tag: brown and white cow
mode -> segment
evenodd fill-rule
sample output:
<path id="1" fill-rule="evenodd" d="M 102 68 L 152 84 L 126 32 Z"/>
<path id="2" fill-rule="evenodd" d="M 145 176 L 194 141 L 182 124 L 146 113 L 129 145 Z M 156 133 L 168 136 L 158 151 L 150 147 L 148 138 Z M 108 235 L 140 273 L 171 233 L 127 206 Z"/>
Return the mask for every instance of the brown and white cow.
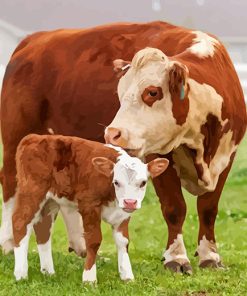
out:
<path id="1" fill-rule="evenodd" d="M 159 180 L 155 181 L 157 194 L 164 199 L 163 214 L 168 224 L 169 234 L 167 249 L 164 254 L 165 264 L 175 269 L 189 261 L 183 241 L 182 230 L 186 210 L 179 183 L 192 194 L 198 196 L 198 211 L 200 222 L 200 227 L 197 252 L 199 259 L 200 266 L 221 266 L 221 261 L 216 249 L 214 230 L 214 224 L 217 213 L 218 203 L 223 186 L 233 160 L 237 147 L 243 136 L 246 128 L 246 109 L 241 88 L 232 64 L 224 47 L 217 39 L 202 32 L 190 32 L 195 36 L 191 45 L 182 52 L 170 58 L 157 48 L 146 48 L 137 52 L 134 57 L 127 72 L 123 74 L 118 86 L 118 93 L 121 106 L 110 126 L 106 129 L 105 138 L 108 143 L 119 145 L 140 156 L 147 156 L 153 153 L 165 155 L 171 152 L 172 166 L 169 173 L 163 175 Z M 118 59 L 115 63 L 118 71 L 127 63 Z M 162 185 L 161 180 L 169 182 L 173 195 Z"/>
<path id="2" fill-rule="evenodd" d="M 72 135 L 98 141 L 104 141 L 104 127 L 110 124 L 119 108 L 119 103 L 117 93 L 118 75 L 113 71 L 112 62 L 117 59 L 116 70 L 122 65 L 127 65 L 120 60 L 131 61 L 138 51 L 147 47 L 158 48 L 156 60 L 144 59 L 143 64 L 139 58 L 146 50 L 139 52 L 135 58 L 140 63 L 135 72 L 134 60 L 129 72 L 120 80 L 119 91 L 122 106 L 113 127 L 122 129 L 121 139 L 136 148 L 144 144 L 143 154 L 156 152 L 165 153 L 171 151 L 168 156 L 171 164 L 163 175 L 158 177 L 154 183 L 161 205 L 162 212 L 169 227 L 168 250 L 175 240 L 182 249 L 177 258 L 170 257 L 170 265 L 175 265 L 180 268 L 188 259 L 182 244 L 182 225 L 187 211 L 181 189 L 181 183 L 191 191 L 208 192 L 198 197 L 198 207 L 200 223 L 199 242 L 204 237 L 205 254 L 212 254 L 214 266 L 219 260 L 216 252 L 210 253 L 207 244 L 215 248 L 213 226 L 217 210 L 218 200 L 230 167 L 229 156 L 231 151 L 227 151 L 225 159 L 216 172 L 210 168 L 216 168 L 215 162 L 223 152 L 218 149 L 234 149 L 231 144 L 228 148 L 227 141 L 239 143 L 245 131 L 246 123 L 246 111 L 242 92 L 238 78 L 229 57 L 221 43 L 215 38 L 204 33 L 179 27 L 163 22 L 152 22 L 144 24 L 115 24 L 82 30 L 60 30 L 33 34 L 22 41 L 15 51 L 7 67 L 3 83 L 1 109 L 1 122 L 3 146 L 3 161 L 2 178 L 4 203 L 2 215 L 3 219 L 0 235 L 0 242 L 6 252 L 11 249 L 12 243 L 9 237 L 11 226 L 11 210 L 16 190 L 16 179 L 15 154 L 18 143 L 28 133 L 46 134 L 49 127 L 57 134 Z M 133 110 L 137 110 L 132 122 L 126 122 L 126 127 L 121 125 L 121 113 L 132 120 Z M 70 241 L 80 252 L 81 240 L 76 239 L 77 236 L 70 236 Z M 79 223 L 70 223 L 71 219 L 67 218 L 68 230 L 73 233 L 72 228 Z M 177 71 L 186 76 L 181 81 L 175 78 Z M 128 99 L 130 103 L 129 112 L 122 112 Z M 171 83 L 168 83 L 168 71 L 173 59 L 173 71 L 169 71 Z M 153 75 L 147 70 L 152 62 Z M 157 113 L 157 105 L 166 108 Z M 181 82 L 186 83 L 181 94 Z M 156 94 L 151 87 L 159 87 Z M 194 149 L 194 136 L 198 141 Z M 200 255 L 201 261 L 209 257 Z M 126 80 L 133 75 L 134 81 Z M 164 56 L 163 64 L 158 60 Z M 141 80 L 137 79 L 138 75 L 143 75 Z M 185 96 L 179 99 L 184 90 Z M 166 77 L 157 77 L 164 73 Z M 172 85 L 168 94 L 168 85 Z M 108 134 L 112 142 L 114 137 Z M 139 89 L 135 83 L 141 84 Z M 142 87 L 147 88 L 145 94 Z M 219 176 L 218 182 L 215 173 Z M 127 138 L 124 131 L 128 132 Z M 165 184 L 170 184 L 169 189 Z M 168 67 L 165 71 L 163 66 Z"/>
<path id="3" fill-rule="evenodd" d="M 17 177 L 17 193 L 13 216 L 13 234 L 15 245 L 14 251 L 15 255 L 15 269 L 14 273 L 17 280 L 27 277 L 28 268 L 27 255 L 29 238 L 33 228 L 38 224 L 42 230 L 42 234 L 47 240 L 42 243 L 38 243 L 38 249 L 41 267 L 41 271 L 52 275 L 54 271 L 52 256 L 50 232 L 52 225 L 46 226 L 48 216 L 53 220 L 59 208 L 53 206 L 51 200 L 70 209 L 76 209 L 82 217 L 84 227 L 87 253 L 82 280 L 86 282 L 96 282 L 96 266 L 95 262 L 97 253 L 102 237 L 100 226 L 101 218 L 112 225 L 114 238 L 118 251 L 118 269 L 122 280 L 133 280 L 134 278 L 128 254 L 128 225 L 131 213 L 135 210 L 140 209 L 145 193 L 148 176 L 154 178 L 164 172 L 168 165 L 169 161 L 163 158 L 153 160 L 147 164 L 142 163 L 138 158 L 130 157 L 124 150 L 98 143 L 74 137 L 35 135 L 31 134 L 23 138 L 18 147 L 16 155 Z"/>

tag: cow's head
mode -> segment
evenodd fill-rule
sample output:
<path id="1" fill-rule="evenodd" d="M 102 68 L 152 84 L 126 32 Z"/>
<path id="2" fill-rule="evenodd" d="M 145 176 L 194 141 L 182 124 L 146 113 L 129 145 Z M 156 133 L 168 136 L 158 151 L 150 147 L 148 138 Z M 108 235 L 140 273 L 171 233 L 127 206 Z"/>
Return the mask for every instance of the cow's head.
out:
<path id="1" fill-rule="evenodd" d="M 101 173 L 107 176 L 112 178 L 113 185 L 115 190 L 117 205 L 121 208 L 128 212 L 132 212 L 137 209 L 141 208 L 142 201 L 145 195 L 148 177 L 154 178 L 158 176 L 164 172 L 168 166 L 169 162 L 166 158 L 157 158 L 151 161 L 147 164 L 145 164 L 139 159 L 135 157 L 131 157 L 123 151 L 121 151 L 116 163 L 113 162 L 107 158 L 103 157 L 99 157 L 93 158 L 92 162 L 95 168 Z"/>
<path id="2" fill-rule="evenodd" d="M 162 51 L 152 48 L 146 48 L 136 53 L 127 72 L 121 78 L 118 85 L 118 93 L 121 106 L 113 121 L 107 128 L 105 132 L 105 138 L 106 142 L 132 150 L 138 156 L 145 155 L 152 153 L 161 153 L 170 149 L 167 147 L 181 134 L 182 126 L 185 122 L 189 109 L 189 104 L 188 95 L 189 87 L 187 82 L 188 72 L 187 67 L 178 61 L 168 58 Z M 115 68 L 124 66 L 126 63 L 118 59 Z"/>

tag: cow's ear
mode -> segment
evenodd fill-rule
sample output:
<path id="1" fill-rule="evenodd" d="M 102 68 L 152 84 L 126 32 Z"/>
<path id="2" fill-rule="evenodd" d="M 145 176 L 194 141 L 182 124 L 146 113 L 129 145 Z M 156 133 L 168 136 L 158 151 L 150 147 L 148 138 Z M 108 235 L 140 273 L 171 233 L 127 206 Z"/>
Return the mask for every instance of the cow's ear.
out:
<path id="1" fill-rule="evenodd" d="M 184 100 L 187 95 L 188 89 L 187 84 L 188 72 L 188 68 L 184 65 L 180 63 L 175 61 L 174 63 L 173 61 L 169 72 L 169 89 L 172 99 L 172 100 L 181 99 L 179 100 Z"/>
<path id="2" fill-rule="evenodd" d="M 131 62 L 129 61 L 125 61 L 121 59 L 117 59 L 113 61 L 114 70 L 117 74 L 117 75 L 119 78 L 125 74 L 131 65 Z"/>
<path id="3" fill-rule="evenodd" d="M 110 177 L 112 174 L 114 166 L 114 162 L 113 162 L 107 158 L 103 157 L 96 157 L 92 159 L 92 163 L 96 170 L 102 174 L 103 174 L 108 177 Z"/>
<path id="4" fill-rule="evenodd" d="M 147 164 L 148 170 L 150 174 L 151 177 L 154 178 L 162 174 L 167 168 L 169 164 L 169 160 L 165 158 L 157 158 L 151 161 Z"/>

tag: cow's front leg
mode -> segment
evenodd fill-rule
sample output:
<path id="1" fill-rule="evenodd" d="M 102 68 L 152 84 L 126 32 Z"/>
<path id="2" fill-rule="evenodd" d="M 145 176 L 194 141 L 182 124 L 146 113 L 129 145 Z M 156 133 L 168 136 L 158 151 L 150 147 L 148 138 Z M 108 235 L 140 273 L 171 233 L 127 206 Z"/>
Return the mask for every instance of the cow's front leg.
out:
<path id="1" fill-rule="evenodd" d="M 222 268 L 223 266 L 219 255 L 217 251 L 214 229 L 215 222 L 218 211 L 218 204 L 221 193 L 228 174 L 230 170 L 233 159 L 232 156 L 231 162 L 228 166 L 222 173 L 219 178 L 217 185 L 214 191 L 206 193 L 198 197 L 197 204 L 198 213 L 199 217 L 199 223 L 200 223 L 198 239 L 198 246 L 196 254 L 199 256 L 199 266 L 203 268 L 209 267 Z"/>
<path id="2" fill-rule="evenodd" d="M 125 281 L 130 280 L 134 280 L 134 276 L 133 274 L 129 256 L 128 253 L 128 246 L 129 242 L 128 227 L 129 219 L 122 221 L 122 223 L 117 227 L 113 227 L 113 234 L 115 242 L 117 247 L 118 257 L 118 268 L 120 276 L 121 279 Z"/>
<path id="3" fill-rule="evenodd" d="M 187 254 L 183 240 L 182 229 L 183 224 L 186 214 L 186 206 L 184 198 L 182 193 L 180 179 L 179 179 L 175 170 L 173 167 L 173 163 L 172 159 L 170 155 L 166 155 L 170 162 L 169 166 L 165 172 L 160 176 L 153 179 L 153 183 L 161 204 L 161 209 L 168 226 L 168 240 L 166 250 L 164 253 L 164 265 L 169 269 L 175 272 L 180 272 L 188 274 L 192 274 L 192 269 Z M 149 161 L 156 156 L 149 156 L 147 159 Z"/>
<path id="4" fill-rule="evenodd" d="M 101 227 L 101 207 L 95 207 L 84 209 L 79 206 L 79 210 L 82 216 L 85 234 L 84 233 L 86 245 L 86 258 L 82 278 L 83 282 L 93 283 L 97 283 L 96 266 L 96 259 L 97 253 L 101 243 L 102 238 Z"/>

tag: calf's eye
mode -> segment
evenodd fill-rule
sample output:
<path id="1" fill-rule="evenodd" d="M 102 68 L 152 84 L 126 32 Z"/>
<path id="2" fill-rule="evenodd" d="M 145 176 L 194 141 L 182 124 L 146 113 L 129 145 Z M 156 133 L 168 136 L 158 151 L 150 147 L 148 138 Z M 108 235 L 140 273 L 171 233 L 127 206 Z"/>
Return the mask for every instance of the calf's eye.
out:
<path id="1" fill-rule="evenodd" d="M 115 186 L 120 187 L 120 183 L 117 181 L 115 181 L 113 182 Z"/>
<path id="2" fill-rule="evenodd" d="M 142 181 L 140 185 L 140 189 L 141 188 L 145 186 L 147 182 L 146 181 Z"/>

